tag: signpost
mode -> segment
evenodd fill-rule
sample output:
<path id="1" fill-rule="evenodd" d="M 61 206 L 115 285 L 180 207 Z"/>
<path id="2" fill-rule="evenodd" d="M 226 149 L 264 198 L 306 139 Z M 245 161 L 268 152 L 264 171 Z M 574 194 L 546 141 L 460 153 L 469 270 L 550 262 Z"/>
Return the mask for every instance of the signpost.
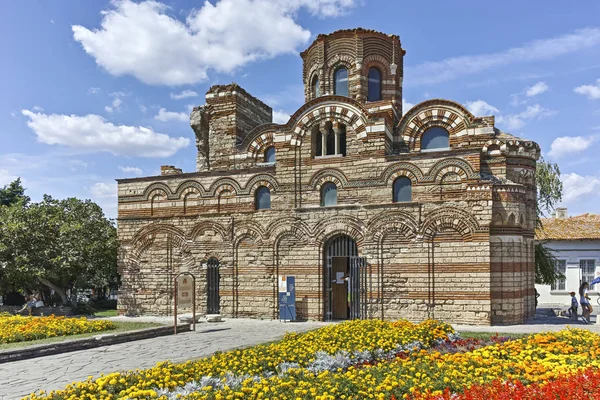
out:
<path id="1" fill-rule="evenodd" d="M 193 329 L 195 332 L 196 324 L 195 284 L 195 276 L 188 272 L 180 272 L 174 279 L 174 334 L 177 334 L 177 312 L 178 306 L 188 307 L 192 307 L 192 317 Z"/>
<path id="2" fill-rule="evenodd" d="M 280 276 L 278 283 L 280 315 L 280 320 L 287 321 L 296 321 L 295 288 L 295 276 Z"/>

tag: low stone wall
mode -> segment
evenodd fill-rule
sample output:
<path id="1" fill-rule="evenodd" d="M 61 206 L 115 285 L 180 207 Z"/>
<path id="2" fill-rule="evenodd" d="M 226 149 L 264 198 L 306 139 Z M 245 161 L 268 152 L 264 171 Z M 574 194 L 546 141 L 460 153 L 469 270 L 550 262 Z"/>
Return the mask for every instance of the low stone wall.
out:
<path id="1" fill-rule="evenodd" d="M 51 315 L 60 316 L 72 316 L 73 314 L 71 307 L 41 307 L 37 308 L 33 308 L 32 313 L 33 316 L 47 316 Z M 23 307 L 15 306 L 0 306 L 0 313 L 5 312 L 12 314 L 21 309 Z M 21 315 L 28 315 L 28 311 L 26 309 Z"/>

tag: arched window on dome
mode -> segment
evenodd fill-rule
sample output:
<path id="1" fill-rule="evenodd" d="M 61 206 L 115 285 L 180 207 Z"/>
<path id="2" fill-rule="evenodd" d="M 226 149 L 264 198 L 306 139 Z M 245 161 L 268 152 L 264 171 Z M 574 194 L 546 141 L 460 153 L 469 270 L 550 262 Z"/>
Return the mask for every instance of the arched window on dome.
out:
<path id="1" fill-rule="evenodd" d="M 322 186 L 321 191 L 321 206 L 333 206 L 337 205 L 337 188 L 335 184 L 331 182 L 327 182 Z"/>
<path id="2" fill-rule="evenodd" d="M 381 75 L 380 70 L 374 67 L 371 67 L 368 72 L 368 84 L 367 101 L 378 101 L 382 99 L 382 94 Z"/>
<path id="3" fill-rule="evenodd" d="M 316 98 L 320 96 L 320 92 L 319 81 L 318 75 L 315 75 L 312 80 L 311 85 L 312 99 Z"/>
<path id="4" fill-rule="evenodd" d="M 334 90 L 334 94 L 342 96 L 349 96 L 348 75 L 348 70 L 344 67 L 340 67 L 335 71 L 334 76 L 335 83 Z"/>
<path id="5" fill-rule="evenodd" d="M 428 129 L 423 133 L 421 140 L 421 150 L 442 150 L 449 149 L 449 134 L 447 130 L 441 127 L 434 126 Z"/>
<path id="6" fill-rule="evenodd" d="M 398 177 L 393 184 L 393 203 L 402 202 L 412 202 L 412 183 L 410 179 L 406 177 Z"/>
<path id="7" fill-rule="evenodd" d="M 270 189 L 264 186 L 260 186 L 256 191 L 255 196 L 255 208 L 258 210 L 267 209 L 271 209 Z"/>
<path id="8" fill-rule="evenodd" d="M 276 152 L 275 147 L 271 146 L 265 150 L 264 157 L 264 162 L 269 163 L 275 163 L 276 161 Z"/>

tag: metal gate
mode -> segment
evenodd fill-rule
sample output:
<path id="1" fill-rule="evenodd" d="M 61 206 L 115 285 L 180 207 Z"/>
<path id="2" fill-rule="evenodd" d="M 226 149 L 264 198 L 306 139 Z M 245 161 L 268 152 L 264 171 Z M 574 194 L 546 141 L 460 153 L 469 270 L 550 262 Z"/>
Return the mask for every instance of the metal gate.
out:
<path id="1" fill-rule="evenodd" d="M 334 275 L 333 258 L 344 258 L 345 268 L 344 280 L 346 284 L 348 305 L 349 306 L 348 319 L 362 319 L 367 318 L 366 283 L 367 285 L 367 265 L 365 257 L 358 257 L 358 252 L 356 242 L 351 238 L 345 235 L 341 235 L 333 238 L 328 241 L 325 246 L 324 259 L 324 289 L 326 294 L 325 319 L 329 321 L 334 318 L 333 311 L 333 289 L 332 284 L 338 282 L 339 277 Z"/>
<path id="2" fill-rule="evenodd" d="M 220 282 L 219 265 L 219 261 L 215 258 L 210 258 L 207 262 L 207 314 L 220 314 L 220 307 L 219 286 Z"/>

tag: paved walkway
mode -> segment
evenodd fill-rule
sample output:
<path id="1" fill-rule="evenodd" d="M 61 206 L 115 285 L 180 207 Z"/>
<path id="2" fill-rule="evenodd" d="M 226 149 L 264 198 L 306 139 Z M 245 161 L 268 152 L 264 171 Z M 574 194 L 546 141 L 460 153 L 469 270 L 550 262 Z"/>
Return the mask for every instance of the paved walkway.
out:
<path id="1" fill-rule="evenodd" d="M 327 323 L 320 322 L 284 323 L 277 321 L 268 321 L 241 319 L 231 319 L 224 322 L 211 324 L 203 323 L 197 325 L 197 331 L 184 333 L 174 336 L 167 336 L 86 350 L 37 358 L 33 359 L 0 364 L 0 400 L 13 400 L 39 390 L 63 389 L 68 383 L 85 380 L 89 376 L 96 377 L 103 373 L 141 368 L 150 368 L 160 361 L 180 362 L 209 355 L 218 350 L 224 351 L 235 347 L 252 345 L 281 338 L 287 330 L 301 332 L 321 327 Z M 498 326 L 474 326 L 454 325 L 456 331 L 512 333 L 531 333 L 559 330 L 571 325 L 600 332 L 600 325 L 579 323 L 574 324 L 566 318 L 550 317 L 531 321 L 524 325 Z M 172 323 L 172 319 L 164 318 L 146 318 L 144 322 Z"/>
<path id="2" fill-rule="evenodd" d="M 149 339 L 32 359 L 0 364 L 0 400 L 13 400 L 40 390 L 63 389 L 68 383 L 85 380 L 90 375 L 96 377 L 103 373 L 151 367 L 160 361 L 180 362 L 209 355 L 219 350 L 223 351 L 237 347 L 257 344 L 281 338 L 287 331 L 306 331 L 326 325 L 322 322 L 284 323 L 277 321 L 269 321 L 238 319 L 233 319 L 220 323 L 202 323 L 197 325 L 197 331 Z"/>
<path id="3" fill-rule="evenodd" d="M 457 325 L 453 325 L 454 329 L 459 332 L 463 331 L 476 332 L 509 333 L 521 333 L 528 334 L 549 331 L 558 331 L 570 327 L 587 329 L 594 332 L 600 333 L 600 324 L 596 324 L 596 316 L 592 314 L 592 322 L 589 324 L 585 324 L 580 320 L 575 322 L 566 317 L 555 317 L 539 318 L 530 321 L 526 324 L 517 325 L 495 326 L 479 326 Z"/>

